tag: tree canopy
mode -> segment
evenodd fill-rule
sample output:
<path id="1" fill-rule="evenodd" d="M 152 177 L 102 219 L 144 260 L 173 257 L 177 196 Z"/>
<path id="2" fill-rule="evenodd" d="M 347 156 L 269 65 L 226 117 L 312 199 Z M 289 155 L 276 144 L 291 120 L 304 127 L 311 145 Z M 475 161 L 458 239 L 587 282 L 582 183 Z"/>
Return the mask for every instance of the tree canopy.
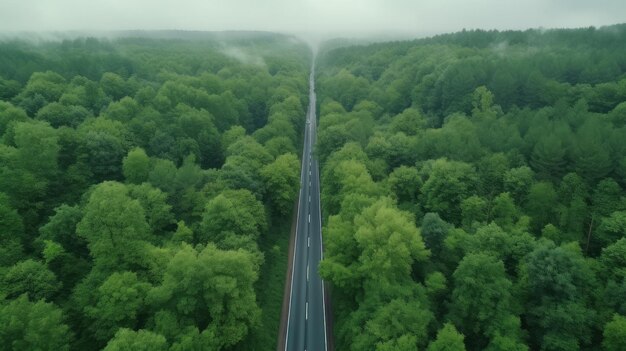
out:
<path id="1" fill-rule="evenodd" d="M 626 291 L 624 252 L 626 183 L 624 163 L 626 132 L 623 121 L 626 92 L 626 26 L 622 24 L 599 28 L 511 31 L 468 30 L 421 39 L 373 44 L 333 41 L 323 44 L 318 59 L 319 136 L 316 149 L 321 165 L 325 257 L 319 269 L 332 290 L 336 346 L 348 350 L 615 350 L 622 346 Z M 414 317 L 410 322 L 400 310 L 392 322 L 381 318 L 400 298 Z M 410 259 L 415 244 L 431 254 Z M 388 328 L 380 328 L 380 321 L 387 321 Z M 411 246 L 403 239 L 413 236 Z"/>
<path id="2" fill-rule="evenodd" d="M 2 350 L 230 350 L 251 348 L 270 349 L 276 346 L 277 323 L 262 324 L 280 314 L 280 296 L 269 296 L 259 277 L 278 287 L 283 282 L 288 244 L 289 222 L 298 190 L 300 163 L 298 152 L 308 99 L 309 48 L 291 35 L 247 33 L 224 35 L 180 33 L 171 39 L 164 33 L 155 37 L 81 38 L 36 43 L 25 39 L 0 42 L 0 342 Z M 259 60 L 245 63 L 229 53 L 227 46 Z"/>

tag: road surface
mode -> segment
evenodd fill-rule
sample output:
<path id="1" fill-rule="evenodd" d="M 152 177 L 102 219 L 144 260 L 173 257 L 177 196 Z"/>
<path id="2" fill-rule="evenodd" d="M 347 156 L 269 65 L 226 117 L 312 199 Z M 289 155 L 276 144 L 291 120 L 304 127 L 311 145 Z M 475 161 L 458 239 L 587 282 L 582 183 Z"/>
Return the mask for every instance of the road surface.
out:
<path id="1" fill-rule="evenodd" d="M 313 156 L 312 151 L 316 136 L 316 100 L 314 76 L 314 65 L 311 70 L 310 79 L 309 107 L 306 118 L 301 174 L 301 184 L 298 207 L 295 242 L 293 252 L 293 266 L 289 291 L 289 301 L 286 332 L 285 337 L 285 351 L 327 351 L 327 340 L 324 284 L 318 273 L 318 266 L 323 254 L 322 249 L 319 176 L 318 162 Z"/>

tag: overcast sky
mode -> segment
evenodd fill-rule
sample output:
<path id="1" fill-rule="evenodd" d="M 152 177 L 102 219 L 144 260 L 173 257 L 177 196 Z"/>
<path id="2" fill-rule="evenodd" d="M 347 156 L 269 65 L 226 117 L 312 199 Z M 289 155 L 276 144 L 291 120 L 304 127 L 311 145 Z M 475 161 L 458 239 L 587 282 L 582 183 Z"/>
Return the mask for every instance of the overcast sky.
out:
<path id="1" fill-rule="evenodd" d="M 524 29 L 534 27 L 577 27 L 593 25 L 598 26 L 626 22 L 626 0 L 0 0 L 0 31 L 100 30 L 165 29 L 206 30 L 262 30 L 286 32 L 312 32 L 350 35 L 375 32 L 427 34 L 477 28 L 488 29 Z"/>

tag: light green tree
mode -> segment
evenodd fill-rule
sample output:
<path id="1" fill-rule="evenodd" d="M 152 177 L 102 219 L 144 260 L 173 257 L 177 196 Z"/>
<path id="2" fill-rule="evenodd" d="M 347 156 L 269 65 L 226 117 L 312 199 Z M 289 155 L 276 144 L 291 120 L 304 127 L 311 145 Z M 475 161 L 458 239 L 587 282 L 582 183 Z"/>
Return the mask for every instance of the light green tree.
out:
<path id="1" fill-rule="evenodd" d="M 427 351 L 465 351 L 464 339 L 464 335 L 458 332 L 454 325 L 450 323 L 446 323 L 437 333 L 437 338 L 428 345 Z"/>
<path id="2" fill-rule="evenodd" d="M 300 160 L 293 154 L 284 154 L 277 157 L 275 161 L 265 166 L 261 170 L 261 175 L 264 181 L 266 189 L 265 191 L 273 206 L 275 214 L 282 216 L 288 216 L 292 211 L 300 186 L 299 180 Z"/>
<path id="3" fill-rule="evenodd" d="M 84 210 L 84 216 L 77 226 L 77 234 L 87 240 L 88 246 L 95 263 L 105 269 L 116 270 L 122 270 L 142 265 L 146 241 L 153 239 L 145 218 L 145 212 L 138 200 L 131 199 L 128 193 L 128 189 L 122 184 L 114 182 L 104 182 L 95 187 Z"/>
<path id="4" fill-rule="evenodd" d="M 228 347 L 234 345 L 243 339 L 253 327 L 259 323 L 260 310 L 257 304 L 254 289 L 254 284 L 258 278 L 258 264 L 255 256 L 244 250 L 230 251 L 223 251 L 210 244 L 199 252 L 188 245 L 183 245 L 168 264 L 161 285 L 155 287 L 148 293 L 148 301 L 155 309 L 170 311 L 180 325 L 202 328 L 215 335 L 220 347 Z"/>
<path id="5" fill-rule="evenodd" d="M 142 148 L 135 148 L 130 150 L 127 156 L 123 160 L 123 172 L 124 176 L 129 183 L 139 184 L 148 180 L 148 177 L 150 169 L 150 159 Z"/>
<path id="6" fill-rule="evenodd" d="M 124 328 L 121 328 L 115 335 L 115 337 L 110 340 L 104 349 L 106 351 L 164 351 L 168 350 L 167 340 L 161 335 L 145 330 L 136 331 Z"/>
<path id="7" fill-rule="evenodd" d="M 223 245 L 227 243 L 231 236 L 245 237 L 254 242 L 267 230 L 267 224 L 265 210 L 263 206 L 250 191 L 243 189 L 237 190 L 226 190 L 221 193 L 209 201 L 206 205 L 203 213 L 199 232 L 196 233 L 198 242 L 205 244 L 211 242 L 219 245 Z"/>
<path id="8" fill-rule="evenodd" d="M 609 351 L 617 351 L 626 349 L 626 317 L 621 316 L 617 314 L 613 316 L 611 321 L 606 324 L 604 328 L 602 345 L 604 350 Z"/>

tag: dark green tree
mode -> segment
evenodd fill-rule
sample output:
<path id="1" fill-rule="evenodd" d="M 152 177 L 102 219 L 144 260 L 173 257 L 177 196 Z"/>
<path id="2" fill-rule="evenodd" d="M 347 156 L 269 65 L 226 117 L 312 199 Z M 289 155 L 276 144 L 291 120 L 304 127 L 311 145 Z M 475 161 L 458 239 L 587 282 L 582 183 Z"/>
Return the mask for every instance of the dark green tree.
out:
<path id="1" fill-rule="evenodd" d="M 32 301 L 43 299 L 48 301 L 52 301 L 61 286 L 54 273 L 49 270 L 43 263 L 30 259 L 18 263 L 9 268 L 0 279 L 0 291 L 4 293 L 7 298 L 14 299 L 24 294 Z"/>

